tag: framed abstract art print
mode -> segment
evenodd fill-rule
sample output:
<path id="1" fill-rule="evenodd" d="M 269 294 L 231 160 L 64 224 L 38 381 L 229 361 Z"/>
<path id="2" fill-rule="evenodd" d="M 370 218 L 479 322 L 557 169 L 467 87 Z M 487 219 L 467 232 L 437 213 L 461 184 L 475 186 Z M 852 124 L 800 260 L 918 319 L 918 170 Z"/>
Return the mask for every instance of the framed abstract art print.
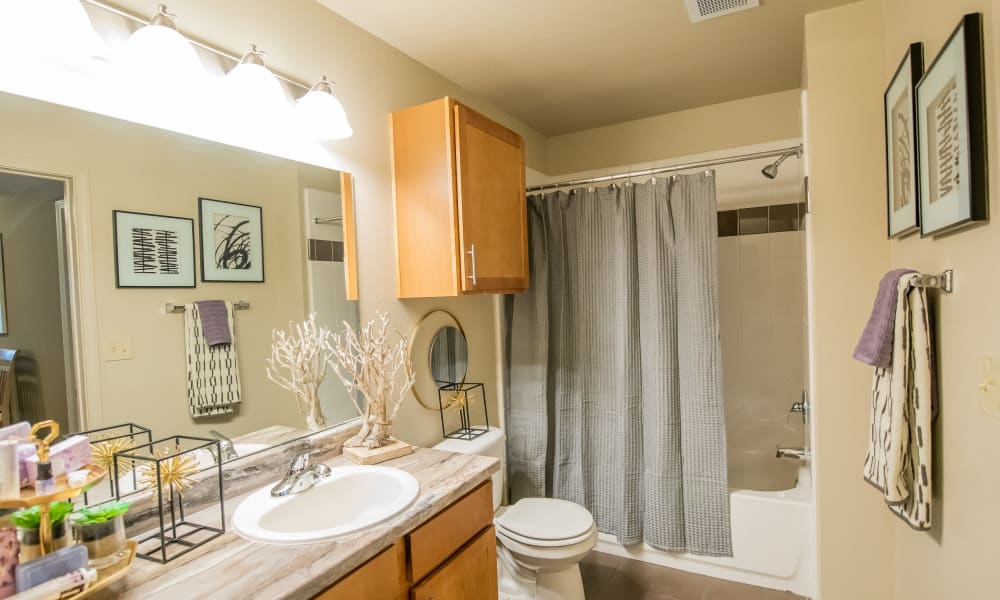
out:
<path id="1" fill-rule="evenodd" d="M 262 207 L 203 198 L 199 198 L 199 205 L 202 282 L 264 282 L 262 221 Z"/>

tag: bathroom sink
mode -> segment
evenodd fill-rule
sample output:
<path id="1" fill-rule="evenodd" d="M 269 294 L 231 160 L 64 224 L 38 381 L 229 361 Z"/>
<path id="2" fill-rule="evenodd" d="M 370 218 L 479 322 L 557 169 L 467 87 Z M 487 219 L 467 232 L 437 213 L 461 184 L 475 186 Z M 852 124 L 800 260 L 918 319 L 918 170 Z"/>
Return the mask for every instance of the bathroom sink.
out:
<path id="1" fill-rule="evenodd" d="M 410 505 L 419 492 L 419 484 L 414 476 L 396 468 L 380 466 L 346 466 L 332 469 L 331 475 L 305 491 L 279 498 L 272 497 L 270 493 L 273 483 L 251 494 L 237 507 L 232 519 L 232 528 L 242 536 L 253 541 L 276 544 L 301 544 L 327 541 L 354 533 L 393 517 Z"/>

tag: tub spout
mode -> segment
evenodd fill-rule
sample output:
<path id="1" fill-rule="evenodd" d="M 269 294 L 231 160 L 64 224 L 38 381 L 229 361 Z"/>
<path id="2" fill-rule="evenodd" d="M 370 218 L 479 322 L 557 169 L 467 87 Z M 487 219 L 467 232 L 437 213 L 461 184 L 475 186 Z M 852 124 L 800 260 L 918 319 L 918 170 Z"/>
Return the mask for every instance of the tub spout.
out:
<path id="1" fill-rule="evenodd" d="M 797 447 L 784 448 L 779 446 L 776 450 L 776 458 L 793 458 L 799 460 L 806 460 L 811 457 L 811 453 L 807 448 Z"/>

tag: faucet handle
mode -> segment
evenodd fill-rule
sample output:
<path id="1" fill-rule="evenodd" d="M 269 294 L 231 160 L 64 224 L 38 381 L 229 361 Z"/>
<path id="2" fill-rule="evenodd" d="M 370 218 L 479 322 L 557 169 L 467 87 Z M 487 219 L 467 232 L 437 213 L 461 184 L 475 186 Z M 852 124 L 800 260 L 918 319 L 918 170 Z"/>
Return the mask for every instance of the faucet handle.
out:
<path id="1" fill-rule="evenodd" d="M 293 473 L 297 473 L 305 470 L 310 465 L 310 454 L 306 452 L 298 455 L 291 464 L 289 471 Z"/>

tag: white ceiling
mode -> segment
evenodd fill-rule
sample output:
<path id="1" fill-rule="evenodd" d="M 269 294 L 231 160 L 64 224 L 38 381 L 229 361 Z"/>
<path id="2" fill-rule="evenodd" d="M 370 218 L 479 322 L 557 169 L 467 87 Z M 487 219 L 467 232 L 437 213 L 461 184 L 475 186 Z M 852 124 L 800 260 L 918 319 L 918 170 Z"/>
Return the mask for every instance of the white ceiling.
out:
<path id="1" fill-rule="evenodd" d="M 466 89 L 486 99 L 545 135 L 555 135 L 654 115 L 800 87 L 802 66 L 804 14 L 856 0 L 761 0 L 759 7 L 692 25 L 683 0 L 317 0 L 324 5 Z"/>

